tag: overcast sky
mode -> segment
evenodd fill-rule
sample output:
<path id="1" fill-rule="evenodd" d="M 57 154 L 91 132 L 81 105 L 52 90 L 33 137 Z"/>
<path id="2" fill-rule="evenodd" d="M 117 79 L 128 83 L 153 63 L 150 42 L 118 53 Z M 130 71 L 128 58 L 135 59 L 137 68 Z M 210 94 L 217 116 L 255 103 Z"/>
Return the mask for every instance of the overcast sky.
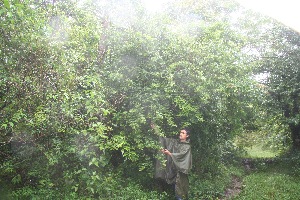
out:
<path id="1" fill-rule="evenodd" d="M 299 32 L 300 32 L 300 0 L 237 0 L 239 3 L 245 7 L 261 13 L 269 16 L 273 18 L 290 27 Z"/>

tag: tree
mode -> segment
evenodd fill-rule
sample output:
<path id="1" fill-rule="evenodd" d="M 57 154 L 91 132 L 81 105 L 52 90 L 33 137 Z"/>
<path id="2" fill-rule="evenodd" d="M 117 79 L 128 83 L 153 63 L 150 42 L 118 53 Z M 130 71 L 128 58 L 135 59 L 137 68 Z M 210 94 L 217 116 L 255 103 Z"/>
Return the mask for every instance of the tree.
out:
<path id="1" fill-rule="evenodd" d="M 13 179 L 15 197 L 22 198 L 45 195 L 53 199 L 82 197 L 89 198 L 106 198 L 119 197 L 132 188 L 136 189 L 143 185 L 154 187 L 151 181 L 158 144 L 158 136 L 176 137 L 178 129 L 188 125 L 193 131 L 192 137 L 195 165 L 202 166 L 194 171 L 198 176 L 203 172 L 214 175 L 221 173 L 218 169 L 224 164 L 225 157 L 233 151 L 232 139 L 244 129 L 254 115 L 251 106 L 255 92 L 250 66 L 245 64 L 245 38 L 232 26 L 223 12 L 221 16 L 214 16 L 212 10 L 206 10 L 209 6 L 196 5 L 196 10 L 186 10 L 184 6 L 177 7 L 188 20 L 183 21 L 175 15 L 158 15 L 150 17 L 139 7 L 134 11 L 137 15 L 126 25 L 118 23 L 110 16 L 98 16 L 103 6 L 94 1 L 82 5 L 69 1 L 56 1 L 50 2 L 28 1 L 21 4 L 17 1 L 5 1 L 5 7 L 1 9 L 1 46 L 6 47 L 0 50 L 1 58 L 1 89 L 0 120 L 2 147 L 2 175 Z M 157 134 L 149 127 L 154 122 L 161 131 Z M 216 7 L 218 11 L 223 10 L 221 5 Z M 130 194 L 129 198 L 135 198 L 136 194 Z M 124 178 L 131 178 L 129 184 Z M 195 20 L 190 24 L 189 17 Z M 232 10 L 230 5 L 225 11 Z"/>
<path id="2" fill-rule="evenodd" d="M 299 59 L 300 45 L 299 41 L 300 37 L 299 33 L 281 25 L 277 25 L 268 35 L 268 41 L 264 52 L 262 56 L 262 66 L 261 68 L 268 76 L 266 83 L 268 87 L 269 102 L 273 109 L 276 108 L 282 113 L 285 118 L 284 123 L 288 125 L 290 129 L 293 148 L 298 149 L 300 148 L 300 138 L 299 97 L 299 83 L 300 79 L 299 68 Z"/>

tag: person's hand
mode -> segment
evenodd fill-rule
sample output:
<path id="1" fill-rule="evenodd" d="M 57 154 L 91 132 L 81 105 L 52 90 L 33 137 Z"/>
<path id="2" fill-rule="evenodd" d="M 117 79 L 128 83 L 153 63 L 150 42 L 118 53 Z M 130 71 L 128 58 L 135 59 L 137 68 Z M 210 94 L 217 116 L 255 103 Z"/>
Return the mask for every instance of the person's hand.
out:
<path id="1" fill-rule="evenodd" d="M 172 154 L 168 151 L 170 150 L 164 149 L 162 149 L 162 152 L 167 155 L 171 155 Z"/>
<path id="2" fill-rule="evenodd" d="M 150 125 L 152 129 L 155 129 L 155 124 L 151 123 L 151 125 Z"/>

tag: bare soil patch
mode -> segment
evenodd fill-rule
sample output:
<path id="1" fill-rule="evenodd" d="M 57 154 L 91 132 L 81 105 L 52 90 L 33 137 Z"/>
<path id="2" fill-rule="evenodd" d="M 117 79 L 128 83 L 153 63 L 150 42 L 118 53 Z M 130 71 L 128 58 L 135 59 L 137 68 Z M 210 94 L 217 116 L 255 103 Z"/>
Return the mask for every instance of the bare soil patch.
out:
<path id="1" fill-rule="evenodd" d="M 225 193 L 225 197 L 220 200 L 226 200 L 231 199 L 231 198 L 236 196 L 241 192 L 242 188 L 242 181 L 239 177 L 235 176 L 232 176 L 232 181 L 230 186 L 226 189 Z"/>

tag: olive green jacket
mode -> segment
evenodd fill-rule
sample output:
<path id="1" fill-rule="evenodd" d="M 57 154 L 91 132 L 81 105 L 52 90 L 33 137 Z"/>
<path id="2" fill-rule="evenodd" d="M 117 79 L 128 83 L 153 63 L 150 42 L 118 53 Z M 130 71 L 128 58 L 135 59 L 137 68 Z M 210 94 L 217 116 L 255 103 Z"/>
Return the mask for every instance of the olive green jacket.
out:
<path id="1" fill-rule="evenodd" d="M 160 178 L 164 179 L 170 184 L 175 183 L 176 176 L 178 171 L 184 173 L 184 174 L 188 174 L 192 167 L 192 158 L 191 147 L 189 141 L 184 142 L 180 142 L 180 140 L 176 139 L 166 138 L 160 137 L 159 139 L 163 147 L 163 148 L 167 149 L 171 152 L 171 156 L 165 156 L 166 162 L 166 166 L 164 169 L 159 161 L 156 164 L 156 175 L 155 173 L 156 178 Z"/>

